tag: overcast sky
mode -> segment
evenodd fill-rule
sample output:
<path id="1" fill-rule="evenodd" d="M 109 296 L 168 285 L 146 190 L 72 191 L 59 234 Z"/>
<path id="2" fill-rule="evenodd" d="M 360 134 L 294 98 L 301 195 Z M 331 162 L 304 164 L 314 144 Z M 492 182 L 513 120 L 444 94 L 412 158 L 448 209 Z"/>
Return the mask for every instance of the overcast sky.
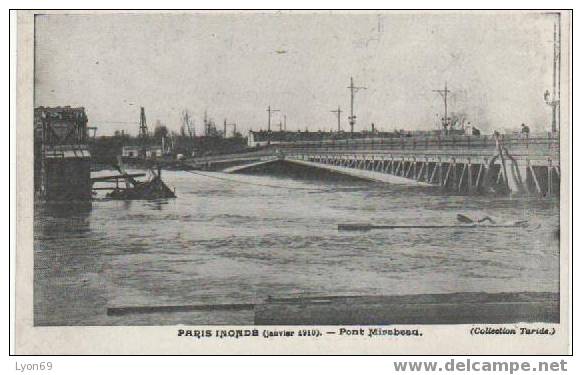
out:
<path id="1" fill-rule="evenodd" d="M 543 102 L 543 92 L 552 86 L 553 15 L 514 13 L 502 14 L 323 14 L 241 14 L 40 15 L 36 20 L 35 106 L 85 106 L 90 125 L 99 127 L 98 135 L 108 135 L 121 128 L 136 135 L 137 124 L 122 124 L 139 121 L 139 106 L 144 106 L 150 129 L 158 119 L 174 131 L 180 129 L 181 110 L 188 109 L 194 115 L 196 130 L 201 134 L 205 108 L 221 129 L 224 118 L 236 123 L 240 130 L 267 128 L 267 105 L 282 111 L 273 115 L 273 124 L 278 124 L 283 114 L 287 115 L 287 129 L 330 130 L 338 123 L 331 110 L 342 106 L 342 127 L 348 130 L 349 80 L 352 75 L 356 84 L 368 87 L 356 95 L 356 131 L 373 123 L 382 130 L 435 128 L 443 108 L 442 99 L 431 90 L 442 88 L 447 80 L 451 92 L 450 111 L 464 113 L 469 121 L 485 130 L 516 128 L 524 121 L 535 131 L 550 128 L 550 108 Z"/>

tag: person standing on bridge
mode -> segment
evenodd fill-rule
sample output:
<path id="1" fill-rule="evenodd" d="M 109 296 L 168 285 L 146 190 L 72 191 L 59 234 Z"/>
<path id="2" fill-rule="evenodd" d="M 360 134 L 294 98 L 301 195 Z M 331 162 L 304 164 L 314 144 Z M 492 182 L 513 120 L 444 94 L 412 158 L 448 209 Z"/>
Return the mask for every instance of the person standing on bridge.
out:
<path id="1" fill-rule="evenodd" d="M 447 121 L 446 122 L 444 117 L 441 119 L 444 133 L 444 134 L 446 137 L 449 133 L 449 125 Z"/>
<path id="2" fill-rule="evenodd" d="M 521 132 L 526 138 L 529 137 L 530 130 L 528 126 L 523 123 L 521 125 Z"/>

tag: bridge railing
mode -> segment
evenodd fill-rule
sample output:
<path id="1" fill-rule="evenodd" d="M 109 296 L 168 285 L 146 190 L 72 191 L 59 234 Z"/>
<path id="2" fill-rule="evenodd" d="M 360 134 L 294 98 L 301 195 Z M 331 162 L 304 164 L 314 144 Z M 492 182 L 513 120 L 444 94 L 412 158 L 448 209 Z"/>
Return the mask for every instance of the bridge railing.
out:
<path id="1" fill-rule="evenodd" d="M 333 140 L 311 141 L 300 141 L 281 143 L 275 146 L 289 149 L 298 145 L 305 148 L 326 146 L 327 147 L 341 146 L 364 147 L 376 146 L 380 147 L 401 148 L 415 149 L 419 148 L 488 148 L 496 145 L 496 138 L 492 135 L 484 135 L 480 136 L 470 135 L 452 135 L 448 136 L 428 136 L 380 138 L 368 138 Z M 509 135 L 503 134 L 499 136 L 500 141 L 506 146 L 516 145 L 525 146 L 532 144 L 559 144 L 559 139 L 557 134 L 547 133 L 542 134 L 533 134 L 529 135 L 513 134 Z"/>
<path id="2" fill-rule="evenodd" d="M 274 156 L 287 153 L 338 152 L 356 153 L 361 152 L 377 152 L 382 153 L 404 151 L 408 154 L 423 153 L 457 155 L 489 155 L 496 151 L 496 138 L 492 135 L 461 135 L 435 136 L 430 136 L 370 138 L 362 138 L 335 140 L 307 141 L 294 141 L 274 144 L 255 150 L 244 153 L 228 154 L 199 157 L 192 159 L 197 163 L 201 163 L 231 160 L 245 160 L 251 158 Z M 523 156 L 536 155 L 541 156 L 559 154 L 559 133 L 538 133 L 529 135 L 519 134 L 503 134 L 499 136 L 500 142 L 509 150 L 512 155 Z"/>
<path id="3" fill-rule="evenodd" d="M 352 151 L 363 150 L 445 150 L 449 151 L 456 150 L 494 150 L 496 146 L 496 138 L 491 135 L 475 136 L 454 135 L 450 136 L 412 137 L 388 138 L 374 138 L 302 142 L 293 142 L 275 145 L 281 150 L 291 150 L 300 148 L 304 150 L 314 149 L 339 150 L 343 149 Z M 499 140 L 507 149 L 526 149 L 530 148 L 542 150 L 546 148 L 553 151 L 559 147 L 559 139 L 557 134 L 547 133 L 549 134 L 515 135 L 500 135 Z"/>

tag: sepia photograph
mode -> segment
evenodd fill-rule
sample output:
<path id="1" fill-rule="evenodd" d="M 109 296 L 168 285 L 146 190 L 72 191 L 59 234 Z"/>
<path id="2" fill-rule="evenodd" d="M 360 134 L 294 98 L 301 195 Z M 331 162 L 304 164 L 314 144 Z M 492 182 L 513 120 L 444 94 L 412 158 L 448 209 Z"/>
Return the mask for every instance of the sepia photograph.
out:
<path id="1" fill-rule="evenodd" d="M 26 108 L 30 163 L 17 168 L 30 168 L 31 244 L 31 327 L 128 326 L 196 327 L 225 326 L 328 326 L 332 328 L 306 332 L 331 336 L 358 335 L 360 327 L 416 327 L 468 325 L 475 327 L 511 327 L 519 332 L 519 323 L 565 328 L 568 267 L 563 267 L 569 249 L 561 245 L 561 211 L 569 193 L 561 167 L 564 139 L 570 136 L 570 11 L 237 11 L 34 11 L 31 15 L 31 105 Z"/>

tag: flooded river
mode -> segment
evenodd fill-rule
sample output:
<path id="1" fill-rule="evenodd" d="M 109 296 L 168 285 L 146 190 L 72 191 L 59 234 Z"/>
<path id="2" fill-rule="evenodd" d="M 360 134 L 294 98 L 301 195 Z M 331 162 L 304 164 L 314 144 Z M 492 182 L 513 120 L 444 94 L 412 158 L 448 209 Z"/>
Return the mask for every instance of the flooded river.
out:
<path id="1" fill-rule="evenodd" d="M 162 176 L 168 185 L 175 188 L 178 198 L 165 201 L 111 201 L 98 199 L 89 207 L 35 207 L 34 314 L 36 325 L 66 325 L 251 324 L 252 312 L 210 312 L 108 316 L 106 307 L 260 302 L 269 297 L 344 295 L 383 295 L 477 291 L 482 292 L 559 291 L 559 249 L 556 231 L 560 224 L 557 201 L 502 197 L 451 197 L 417 188 L 397 187 L 345 179 L 320 180 L 293 176 L 253 175 L 229 175 L 213 172 L 167 172 Z M 377 230 L 368 232 L 338 232 L 338 223 L 411 224 L 452 224 L 458 212 L 478 219 L 487 215 L 502 221 L 529 220 L 529 228 Z"/>

